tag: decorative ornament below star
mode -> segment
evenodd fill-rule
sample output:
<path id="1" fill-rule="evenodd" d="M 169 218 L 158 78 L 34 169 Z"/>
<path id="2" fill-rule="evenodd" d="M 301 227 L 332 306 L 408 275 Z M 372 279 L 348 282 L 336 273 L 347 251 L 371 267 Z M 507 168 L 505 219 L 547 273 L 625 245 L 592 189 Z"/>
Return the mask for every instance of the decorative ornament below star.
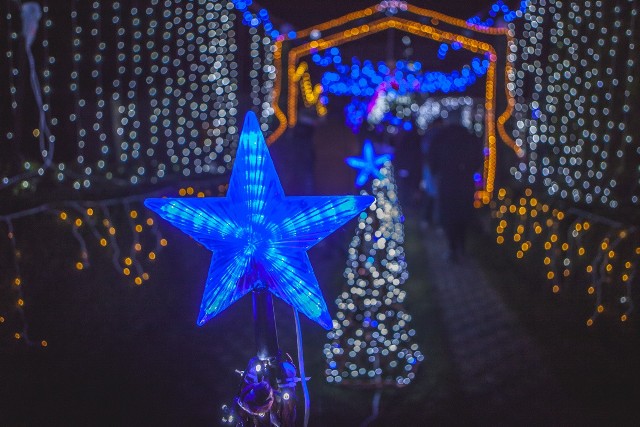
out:
<path id="1" fill-rule="evenodd" d="M 370 176 L 373 176 L 379 179 L 384 178 L 379 169 L 384 165 L 384 163 L 392 159 L 392 154 L 385 154 L 376 156 L 372 144 L 370 140 L 365 140 L 364 143 L 361 157 L 349 157 L 345 159 L 346 163 L 351 167 L 359 170 L 355 183 L 359 187 L 363 186 L 368 181 Z"/>
<path id="2" fill-rule="evenodd" d="M 246 116 L 226 197 L 208 198 L 152 198 L 145 200 L 145 205 L 213 252 L 197 324 L 202 325 L 244 295 L 257 288 L 265 288 L 327 329 L 332 329 L 332 322 L 306 251 L 371 204 L 375 198 L 368 196 L 314 196 L 286 197 L 284 193 L 255 115 L 250 111 Z"/>

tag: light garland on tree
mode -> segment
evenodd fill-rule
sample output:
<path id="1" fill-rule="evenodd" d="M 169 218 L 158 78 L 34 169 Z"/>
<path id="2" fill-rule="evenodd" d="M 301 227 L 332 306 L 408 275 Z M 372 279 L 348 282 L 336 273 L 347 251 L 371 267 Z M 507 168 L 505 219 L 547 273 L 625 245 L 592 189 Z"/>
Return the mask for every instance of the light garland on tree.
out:
<path id="1" fill-rule="evenodd" d="M 404 240 L 404 220 L 397 198 L 397 191 L 391 165 L 388 161 L 381 170 L 382 178 L 373 180 L 372 191 L 377 203 L 360 215 L 355 235 L 350 245 L 347 266 L 344 272 L 346 287 L 336 300 L 338 309 L 332 331 L 328 333 L 329 343 L 325 344 L 324 353 L 328 365 L 325 374 L 327 381 L 331 383 L 378 389 L 385 387 L 402 387 L 408 385 L 415 377 L 415 372 L 419 364 L 424 358 L 416 343 L 411 342 L 416 331 L 409 327 L 412 317 L 402 306 L 407 293 L 401 288 L 408 276 L 403 246 Z"/>

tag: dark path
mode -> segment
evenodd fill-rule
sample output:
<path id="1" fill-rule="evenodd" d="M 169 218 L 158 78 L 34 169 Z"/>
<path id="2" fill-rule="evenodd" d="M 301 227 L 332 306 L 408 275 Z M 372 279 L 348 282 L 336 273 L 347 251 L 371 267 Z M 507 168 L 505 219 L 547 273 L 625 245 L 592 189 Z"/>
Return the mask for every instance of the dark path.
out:
<path id="1" fill-rule="evenodd" d="M 166 230 L 170 243 L 152 275 L 158 279 L 143 287 L 128 287 L 106 262 L 96 262 L 91 270 L 71 275 L 54 263 L 58 257 L 41 258 L 41 268 L 32 268 L 29 283 L 46 283 L 48 287 L 34 295 L 29 318 L 34 335 L 48 338 L 47 350 L 0 342 L 0 426 L 218 426 L 221 404 L 231 402 L 239 387 L 235 369 L 242 369 L 254 353 L 250 298 L 242 299 L 204 328 L 195 327 L 195 315 L 201 296 L 201 286 L 211 254 L 176 232 Z M 547 323 L 542 342 L 538 326 L 526 330 L 503 300 L 504 290 L 485 277 L 499 277 L 528 304 L 537 302 L 524 286 L 505 271 L 511 264 L 494 246 L 486 245 L 483 256 L 501 261 L 487 266 L 470 257 L 457 265 L 443 261 L 443 237 L 432 231 L 421 232 L 415 221 L 409 220 L 405 226 L 408 270 L 406 309 L 413 317 L 416 339 L 426 357 L 413 383 L 400 390 L 384 391 L 380 405 L 380 416 L 370 427 L 475 426 L 541 425 L 545 426 L 636 425 L 638 368 L 636 329 L 610 336 L 611 329 L 575 330 L 552 317 Z M 327 340 L 325 330 L 302 318 L 307 372 L 311 378 L 311 426 L 358 427 L 371 413 L 372 392 L 329 385 L 324 378 L 325 361 L 321 351 Z M 352 234 L 352 224 L 309 252 L 331 311 L 335 310 L 332 299 L 343 288 L 344 250 Z M 276 301 L 281 348 L 295 356 L 295 335 L 290 307 Z M 546 295 L 539 298 L 546 307 L 551 303 Z"/>
<path id="2" fill-rule="evenodd" d="M 424 233 L 424 244 L 430 272 L 435 288 L 447 342 L 449 346 L 461 396 L 466 402 L 467 416 L 479 425 L 554 425 L 563 424 L 562 419 L 568 416 L 566 403 L 558 386 L 543 365 L 535 343 L 519 324 L 515 316 L 504 303 L 501 297 L 488 283 L 477 261 L 470 256 L 455 264 L 445 259 L 446 243 L 443 235 L 431 228 Z"/>

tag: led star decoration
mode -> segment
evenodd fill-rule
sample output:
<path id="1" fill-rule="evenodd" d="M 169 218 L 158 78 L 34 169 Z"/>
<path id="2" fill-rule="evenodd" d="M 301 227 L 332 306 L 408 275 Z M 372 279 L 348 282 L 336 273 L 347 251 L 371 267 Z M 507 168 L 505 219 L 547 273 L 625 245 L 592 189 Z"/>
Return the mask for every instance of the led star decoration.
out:
<path id="1" fill-rule="evenodd" d="M 380 169 L 384 163 L 391 160 L 392 156 L 391 154 L 375 155 L 372 144 L 370 140 L 365 140 L 362 152 L 362 157 L 348 157 L 345 161 L 351 167 L 359 170 L 355 183 L 360 187 L 364 185 L 368 180 L 371 175 L 379 179 L 383 178 Z"/>
<path id="2" fill-rule="evenodd" d="M 226 197 L 208 198 L 153 198 L 145 200 L 145 205 L 213 252 L 198 319 L 199 326 L 218 314 L 245 294 L 257 288 L 265 288 L 327 329 L 331 329 L 332 322 L 306 251 L 371 204 L 375 198 L 368 196 L 314 196 L 286 197 L 283 190 L 255 115 L 249 112 L 246 116 Z"/>

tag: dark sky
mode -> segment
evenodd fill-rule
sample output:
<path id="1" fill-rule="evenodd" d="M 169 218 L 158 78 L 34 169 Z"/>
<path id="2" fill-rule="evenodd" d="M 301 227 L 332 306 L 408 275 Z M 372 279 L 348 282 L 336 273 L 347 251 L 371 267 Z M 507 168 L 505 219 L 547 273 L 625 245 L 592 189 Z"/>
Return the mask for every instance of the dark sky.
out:
<path id="1" fill-rule="evenodd" d="M 339 17 L 347 13 L 365 8 L 376 4 L 376 0 L 260 0 L 256 2 L 268 10 L 273 17 L 282 19 L 293 24 L 296 29 L 301 29 Z M 413 0 L 408 2 L 416 6 L 433 10 L 460 18 L 468 18 L 481 11 L 485 10 L 493 4 L 496 0 Z M 507 0 L 507 4 L 514 3 Z"/>

